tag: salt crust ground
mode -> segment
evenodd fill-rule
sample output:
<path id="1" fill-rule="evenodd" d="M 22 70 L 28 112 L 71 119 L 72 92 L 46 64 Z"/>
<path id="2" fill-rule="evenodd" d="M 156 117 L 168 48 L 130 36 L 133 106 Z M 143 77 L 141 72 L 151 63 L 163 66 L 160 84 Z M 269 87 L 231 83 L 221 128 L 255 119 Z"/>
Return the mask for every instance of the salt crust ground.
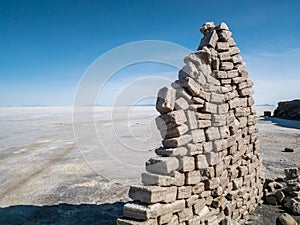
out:
<path id="1" fill-rule="evenodd" d="M 95 122 L 91 125 L 82 120 L 76 122 L 82 132 L 77 133 L 77 139 L 80 143 L 81 149 L 75 142 L 72 123 L 72 108 L 59 107 L 7 108 L 1 107 L 0 115 L 0 224 L 115 224 L 115 219 L 121 216 L 124 202 L 128 200 L 127 191 L 130 184 L 140 182 L 140 173 L 144 171 L 144 162 L 154 154 L 153 150 L 160 145 L 160 137 L 154 125 L 154 119 L 157 114 L 153 107 L 120 107 L 116 109 L 109 107 L 96 107 L 94 118 Z M 265 175 L 272 178 L 284 176 L 283 167 L 300 166 L 300 122 L 271 118 L 265 118 L 259 117 L 259 135 Z M 277 207 L 263 205 L 257 209 L 253 219 L 249 224 L 257 225 L 262 224 L 275 224 L 275 218 L 284 210 Z M 275 107 L 257 106 L 258 116 L 262 115 L 264 110 L 271 110 Z M 293 153 L 282 152 L 285 147 L 290 147 L 294 149 Z M 95 126 L 97 137 L 91 130 Z M 114 122 L 110 120 L 112 109 Z M 300 217 L 295 218 L 300 222 Z"/>

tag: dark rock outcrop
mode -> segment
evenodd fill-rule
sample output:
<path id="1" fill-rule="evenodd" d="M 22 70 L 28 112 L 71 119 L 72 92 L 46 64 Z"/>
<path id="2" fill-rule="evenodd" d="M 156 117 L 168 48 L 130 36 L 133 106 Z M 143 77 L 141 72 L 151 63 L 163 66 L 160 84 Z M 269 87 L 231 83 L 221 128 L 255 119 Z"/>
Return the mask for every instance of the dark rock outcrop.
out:
<path id="1" fill-rule="evenodd" d="M 286 119 L 296 120 L 300 120 L 300 100 L 292 100 L 294 101 L 279 102 L 277 107 L 274 112 L 274 117 L 276 117 Z"/>

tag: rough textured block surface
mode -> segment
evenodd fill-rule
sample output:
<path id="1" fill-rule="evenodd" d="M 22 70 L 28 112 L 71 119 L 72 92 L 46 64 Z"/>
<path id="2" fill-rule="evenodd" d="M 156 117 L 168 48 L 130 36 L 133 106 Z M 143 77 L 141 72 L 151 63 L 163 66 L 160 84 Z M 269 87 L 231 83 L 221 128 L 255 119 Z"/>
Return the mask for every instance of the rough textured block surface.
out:
<path id="1" fill-rule="evenodd" d="M 261 156 L 259 152 L 259 142 L 255 134 L 258 130 L 256 113 L 253 107 L 254 102 L 252 86 L 253 82 L 249 80 L 246 65 L 239 54 L 240 50 L 237 46 L 227 25 L 223 23 L 216 26 L 213 22 L 207 22 L 199 29 L 204 35 L 196 52 L 192 52 L 183 59 L 185 64 L 178 74 L 178 80 L 172 83 L 170 87 L 164 87 L 159 91 L 156 108 L 161 115 L 156 118 L 156 123 L 163 139 L 162 146 L 154 151 L 159 156 L 149 159 L 146 163 L 146 173 L 141 174 L 143 184 L 152 186 L 131 186 L 129 196 L 138 202 L 124 205 L 124 218 L 118 220 L 118 224 L 152 224 L 163 225 L 185 224 L 192 225 L 207 224 L 211 225 L 230 224 L 234 221 L 243 224 L 260 203 L 263 192 L 263 182 Z M 266 198 L 275 203 L 281 202 L 294 212 L 299 212 L 299 184 L 294 181 L 298 179 L 299 171 L 294 168 L 286 169 L 287 181 L 287 187 L 286 192 L 279 190 Z"/>

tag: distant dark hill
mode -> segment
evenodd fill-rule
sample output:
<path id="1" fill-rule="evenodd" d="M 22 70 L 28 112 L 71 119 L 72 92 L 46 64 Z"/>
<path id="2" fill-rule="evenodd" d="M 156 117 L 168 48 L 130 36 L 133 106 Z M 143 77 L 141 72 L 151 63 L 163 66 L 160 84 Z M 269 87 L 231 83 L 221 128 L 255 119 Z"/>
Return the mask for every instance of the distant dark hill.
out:
<path id="1" fill-rule="evenodd" d="M 274 117 L 276 117 L 286 119 L 296 120 L 300 120 L 300 100 L 298 99 L 295 100 L 283 102 L 279 102 L 277 107 L 274 112 Z"/>

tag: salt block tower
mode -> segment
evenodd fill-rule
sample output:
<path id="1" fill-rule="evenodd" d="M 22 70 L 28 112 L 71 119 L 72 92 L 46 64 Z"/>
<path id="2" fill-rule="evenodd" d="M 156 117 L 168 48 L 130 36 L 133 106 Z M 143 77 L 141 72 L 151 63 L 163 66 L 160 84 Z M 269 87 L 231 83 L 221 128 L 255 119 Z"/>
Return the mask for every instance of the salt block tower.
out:
<path id="1" fill-rule="evenodd" d="M 158 225 L 166 224 L 195 225 L 203 224 L 207 225 L 228 224 L 233 220 L 241 224 L 248 220 L 250 215 L 261 202 L 263 178 L 261 174 L 262 166 L 258 142 L 256 134 L 258 130 L 252 89 L 253 83 L 248 77 L 240 52 L 226 24 L 222 23 L 217 26 L 212 22 L 206 22 L 199 31 L 204 35 L 196 52 L 192 52 L 184 58 L 185 66 L 179 71 L 178 79 L 169 86 L 159 89 L 156 108 L 161 115 L 156 118 L 156 124 L 163 138 L 162 147 L 156 150 L 157 155 L 146 162 L 146 172 L 141 175 L 143 186 L 130 186 L 129 197 L 134 200 L 126 204 L 123 209 L 124 217 L 118 220 L 119 225 Z"/>

